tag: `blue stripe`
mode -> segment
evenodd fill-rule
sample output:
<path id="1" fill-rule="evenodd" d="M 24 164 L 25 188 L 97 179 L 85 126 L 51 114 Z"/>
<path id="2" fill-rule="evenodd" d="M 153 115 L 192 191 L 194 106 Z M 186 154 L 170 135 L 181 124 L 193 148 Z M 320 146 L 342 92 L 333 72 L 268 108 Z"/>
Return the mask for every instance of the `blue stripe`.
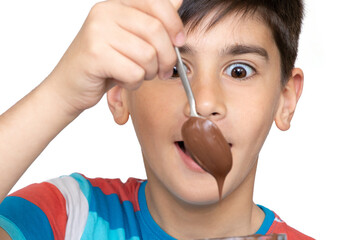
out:
<path id="1" fill-rule="evenodd" d="M 92 212 L 90 213 L 89 214 L 89 220 L 88 222 L 92 227 L 85 230 L 81 238 L 82 240 L 97 239 L 119 240 L 140 240 L 140 237 L 136 236 L 130 236 L 124 228 L 112 229 L 110 229 L 109 224 L 110 223 L 98 216 L 96 212 Z"/>
<path id="2" fill-rule="evenodd" d="M 267 208 L 263 206 L 259 205 L 256 205 L 261 208 L 261 209 L 265 214 L 265 218 L 261 226 L 257 232 L 255 233 L 258 234 L 265 235 L 269 230 L 274 221 L 275 217 L 275 216 L 274 212 L 273 212 Z"/>
<path id="3" fill-rule="evenodd" d="M 0 215 L 0 227 L 4 229 L 8 234 L 11 238 L 11 239 L 22 240 L 26 240 L 24 236 L 20 230 L 14 223 L 10 221 L 6 218 Z"/>
<path id="4" fill-rule="evenodd" d="M 112 229 L 121 228 L 123 227 L 123 218 L 122 214 L 118 214 L 122 212 L 122 211 L 118 197 L 114 194 L 108 195 L 103 194 L 101 190 L 97 187 L 95 187 L 91 190 L 93 190 L 92 199 L 89 209 L 90 212 L 96 212 L 98 216 L 99 217 L 110 223 L 109 227 Z"/>
<path id="5" fill-rule="evenodd" d="M 48 240 L 55 239 L 49 222 L 45 214 L 39 207 L 32 203 L 20 197 L 11 196 L 4 199 L 0 206 L 0 214 L 11 222 L 15 224 L 22 233 L 26 240 Z"/>
<path id="6" fill-rule="evenodd" d="M 136 226 L 136 222 L 133 205 L 130 201 L 123 201 L 122 205 L 117 194 L 113 194 L 105 195 L 99 187 L 94 187 L 93 189 L 92 200 L 88 210 L 91 212 L 96 212 L 101 218 L 110 223 L 110 229 L 125 228 L 124 224 L 128 224 L 127 229 L 130 229 L 132 232 L 137 230 Z"/>

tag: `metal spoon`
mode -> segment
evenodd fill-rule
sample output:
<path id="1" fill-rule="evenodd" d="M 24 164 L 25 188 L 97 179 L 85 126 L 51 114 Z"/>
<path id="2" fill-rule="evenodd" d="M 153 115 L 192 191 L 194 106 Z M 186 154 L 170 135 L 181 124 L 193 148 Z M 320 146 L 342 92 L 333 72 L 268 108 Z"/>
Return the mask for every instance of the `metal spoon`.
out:
<path id="1" fill-rule="evenodd" d="M 190 117 L 183 125 L 181 130 L 185 146 L 188 151 L 195 162 L 197 162 L 199 166 L 212 175 L 216 180 L 219 192 L 219 199 L 221 199 L 222 194 L 222 190 L 226 175 L 228 174 L 232 166 L 232 156 L 230 148 L 226 140 L 215 123 L 197 114 L 195 101 L 180 54 L 179 49 L 175 47 L 176 54 L 178 59 L 177 69 L 186 93 L 190 107 Z"/>
<path id="2" fill-rule="evenodd" d="M 177 56 L 178 61 L 177 64 L 177 70 L 179 74 L 184 88 L 189 102 L 190 108 L 190 115 L 194 117 L 201 117 L 201 116 L 197 114 L 195 100 L 192 91 L 187 75 L 178 47 L 175 47 L 175 51 Z"/>

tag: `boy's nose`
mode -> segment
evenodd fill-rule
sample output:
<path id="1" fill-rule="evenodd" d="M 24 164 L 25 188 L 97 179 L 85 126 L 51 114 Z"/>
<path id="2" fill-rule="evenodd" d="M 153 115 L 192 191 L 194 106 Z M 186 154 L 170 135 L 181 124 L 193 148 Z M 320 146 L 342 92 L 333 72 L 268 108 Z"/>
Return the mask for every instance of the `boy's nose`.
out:
<path id="1" fill-rule="evenodd" d="M 191 81 L 191 85 L 195 100 L 196 104 L 196 109 L 199 115 L 212 120 L 219 120 L 225 117 L 226 113 L 226 108 L 224 90 L 222 86 L 220 81 L 217 79 L 207 77 L 203 77 L 198 79 L 194 78 Z M 185 112 L 186 116 L 190 114 L 190 109 L 189 104 L 186 104 Z"/>

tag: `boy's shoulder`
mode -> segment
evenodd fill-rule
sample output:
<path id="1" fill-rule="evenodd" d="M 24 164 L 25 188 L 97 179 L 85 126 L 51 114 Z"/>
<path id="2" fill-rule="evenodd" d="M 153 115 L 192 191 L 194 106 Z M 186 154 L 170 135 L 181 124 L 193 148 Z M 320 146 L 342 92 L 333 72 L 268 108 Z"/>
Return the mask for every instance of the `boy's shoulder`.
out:
<path id="1" fill-rule="evenodd" d="M 120 179 L 88 178 L 78 173 L 49 180 L 45 182 L 33 184 L 15 192 L 7 197 L 0 206 L 0 226 L 12 234 L 13 239 L 63 239 L 70 236 L 75 239 L 79 239 L 84 236 L 87 239 L 93 239 L 90 236 L 106 232 L 111 233 L 121 231 L 128 226 L 138 226 L 135 213 L 139 211 L 138 192 L 144 180 L 130 178 L 124 183 Z M 140 236 L 139 229 L 131 227 L 126 230 L 136 236 Z M 28 229 L 42 229 L 42 231 L 35 234 Z M 119 222 L 119 217 L 123 218 L 124 222 Z M 24 210 L 28 213 L 23 217 Z"/>
<path id="2" fill-rule="evenodd" d="M 314 238 L 312 238 L 302 233 L 288 225 L 287 224 L 287 223 L 280 218 L 275 212 L 274 215 L 274 219 L 267 233 L 268 234 L 275 233 L 279 233 L 285 234 L 287 235 L 287 239 L 290 240 L 294 239 L 295 240 L 314 240 Z"/>
<path id="3" fill-rule="evenodd" d="M 53 199 L 62 198 L 67 202 L 81 202 L 85 201 L 90 204 L 102 198 L 110 198 L 115 195 L 121 202 L 128 201 L 135 205 L 138 205 L 137 200 L 137 194 L 140 186 L 145 180 L 130 178 L 125 182 L 123 182 L 117 178 L 112 179 L 108 178 L 91 178 L 79 173 L 72 173 L 74 174 L 58 177 L 39 184 L 33 184 L 10 195 L 11 196 L 23 197 L 25 199 L 36 202 L 38 197 L 41 198 L 45 196 L 53 195 Z"/>
<path id="4" fill-rule="evenodd" d="M 102 206 L 106 206 L 110 209 L 113 207 L 117 208 L 120 205 L 133 210 L 130 212 L 136 212 L 140 210 L 138 198 L 138 194 L 141 184 L 145 182 L 145 180 L 134 178 L 129 178 L 124 182 L 117 178 L 90 178 L 78 173 L 74 173 L 70 175 L 54 179 L 47 181 L 54 185 L 60 192 L 67 202 L 77 202 L 75 207 L 79 207 L 79 202 L 84 202 L 87 207 L 88 211 L 94 211 L 100 214 L 110 214 L 108 213 L 102 213 L 103 209 Z M 80 196 L 82 200 L 75 199 L 76 196 Z"/>
<path id="5" fill-rule="evenodd" d="M 107 196 L 115 195 L 119 198 L 121 202 L 126 201 L 130 201 L 134 206 L 138 204 L 137 200 L 138 194 L 139 189 L 142 183 L 146 181 L 141 179 L 133 178 L 128 178 L 126 182 L 121 181 L 119 178 L 89 178 L 84 175 L 78 173 L 74 173 L 69 176 L 76 180 L 79 185 L 81 190 L 86 197 L 90 195 L 89 190 L 93 191 L 93 194 L 100 193 Z M 54 180 L 58 180 L 62 178 L 58 178 Z M 89 187 L 92 189 L 87 189 Z"/>

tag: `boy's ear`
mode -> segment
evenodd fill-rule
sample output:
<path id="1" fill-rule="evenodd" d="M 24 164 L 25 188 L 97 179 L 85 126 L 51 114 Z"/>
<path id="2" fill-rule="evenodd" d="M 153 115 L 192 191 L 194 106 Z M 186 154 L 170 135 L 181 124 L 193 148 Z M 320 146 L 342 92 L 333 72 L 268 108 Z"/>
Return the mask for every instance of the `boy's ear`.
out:
<path id="1" fill-rule="evenodd" d="M 292 118 L 294 114 L 297 103 L 302 93 L 304 80 L 304 75 L 302 70 L 298 68 L 294 68 L 292 71 L 292 75 L 287 83 L 283 88 L 281 94 L 278 108 L 274 119 L 277 126 L 280 130 L 285 131 L 289 129 Z"/>
<path id="2" fill-rule="evenodd" d="M 117 85 L 114 86 L 114 87 L 110 89 L 107 93 L 107 99 L 109 108 L 112 114 L 114 119 L 117 124 L 121 125 L 125 124 L 128 120 L 129 116 L 129 112 L 127 103 L 126 98 L 125 89 Z"/>

